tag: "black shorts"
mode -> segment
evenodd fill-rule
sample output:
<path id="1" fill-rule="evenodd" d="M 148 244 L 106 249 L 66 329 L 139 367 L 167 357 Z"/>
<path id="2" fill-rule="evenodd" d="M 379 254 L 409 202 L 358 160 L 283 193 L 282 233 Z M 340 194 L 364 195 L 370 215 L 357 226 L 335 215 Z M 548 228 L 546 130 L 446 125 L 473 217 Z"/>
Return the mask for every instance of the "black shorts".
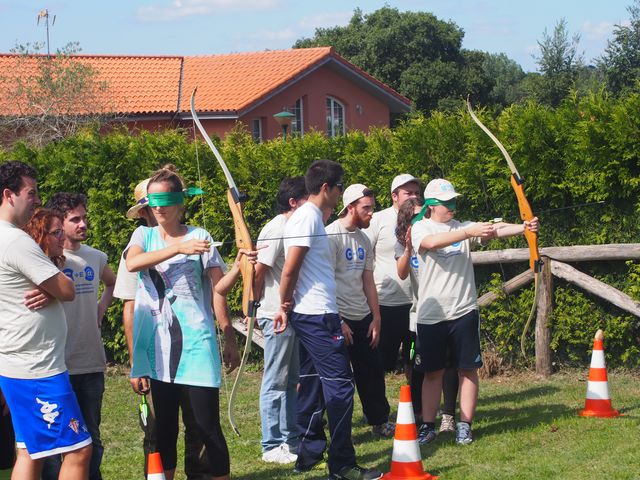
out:
<path id="1" fill-rule="evenodd" d="M 415 367 L 418 371 L 431 372 L 443 369 L 450 365 L 459 369 L 467 370 L 480 368 L 482 364 L 479 333 L 480 321 L 478 310 L 474 310 L 457 319 L 429 325 L 417 324 L 417 333 Z"/>

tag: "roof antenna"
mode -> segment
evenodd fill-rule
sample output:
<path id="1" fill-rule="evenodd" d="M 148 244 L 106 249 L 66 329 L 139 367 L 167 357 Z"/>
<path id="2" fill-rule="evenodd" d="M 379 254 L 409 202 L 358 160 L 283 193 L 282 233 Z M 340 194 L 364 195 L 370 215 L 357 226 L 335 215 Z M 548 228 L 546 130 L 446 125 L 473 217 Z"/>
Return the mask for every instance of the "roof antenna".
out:
<path id="1" fill-rule="evenodd" d="M 47 56 L 50 57 L 50 49 L 49 26 L 49 19 L 51 15 L 48 9 L 43 9 L 45 10 L 40 11 L 37 18 L 37 25 L 39 25 L 40 19 L 44 18 L 46 30 L 47 40 Z M 53 15 L 51 26 L 52 27 L 55 25 L 56 15 Z"/>

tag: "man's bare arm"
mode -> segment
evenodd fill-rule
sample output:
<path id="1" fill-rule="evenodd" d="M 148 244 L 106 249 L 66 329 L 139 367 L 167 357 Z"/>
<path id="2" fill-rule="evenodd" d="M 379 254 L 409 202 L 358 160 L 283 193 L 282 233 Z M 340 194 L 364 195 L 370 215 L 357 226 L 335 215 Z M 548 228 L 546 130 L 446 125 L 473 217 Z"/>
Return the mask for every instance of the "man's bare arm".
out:
<path id="1" fill-rule="evenodd" d="M 281 276 L 280 289 L 280 300 L 281 305 L 279 310 L 274 317 L 274 333 L 282 333 L 287 327 L 288 319 L 288 313 L 292 306 L 293 302 L 293 295 L 301 267 L 309 247 L 295 246 L 289 248 Z"/>
<path id="2" fill-rule="evenodd" d="M 123 313 L 122 320 L 124 332 L 127 344 L 130 365 L 132 365 L 132 359 L 133 361 L 132 352 L 133 335 L 134 313 L 134 300 L 125 300 L 123 306 Z"/>
<path id="3" fill-rule="evenodd" d="M 113 299 L 113 293 L 116 281 L 116 276 L 110 267 L 106 265 L 103 270 L 101 280 L 104 284 L 104 287 L 102 295 L 98 303 L 98 319 L 97 317 L 98 326 L 101 326 L 102 320 L 107 310 L 112 303 Z"/>
<path id="4" fill-rule="evenodd" d="M 72 301 L 75 297 L 75 289 L 73 283 L 64 273 L 60 272 L 55 275 L 42 282 L 39 286 L 40 288 L 53 297 L 61 301 Z"/>

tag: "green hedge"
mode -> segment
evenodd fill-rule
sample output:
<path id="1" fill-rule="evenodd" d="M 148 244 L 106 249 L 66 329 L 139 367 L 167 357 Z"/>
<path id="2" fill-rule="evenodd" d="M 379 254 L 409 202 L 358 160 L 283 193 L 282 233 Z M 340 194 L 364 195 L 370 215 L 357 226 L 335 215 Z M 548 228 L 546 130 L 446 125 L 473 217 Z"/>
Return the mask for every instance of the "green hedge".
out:
<path id="1" fill-rule="evenodd" d="M 525 189 L 535 212 L 588 202 L 605 201 L 600 205 L 541 214 L 540 246 L 638 242 L 640 230 L 640 96 L 634 94 L 615 99 L 599 91 L 583 97 L 572 96 L 555 109 L 531 103 L 510 106 L 495 119 L 490 112 L 478 111 L 483 121 L 503 142 L 526 181 Z M 457 218 L 481 221 L 501 216 L 507 221 L 518 221 L 517 204 L 509 183 L 509 171 L 499 151 L 462 108 L 454 113 L 433 112 L 429 118 L 417 114 L 394 129 L 377 129 L 367 134 L 356 131 L 332 140 L 319 133 L 258 144 L 245 132 L 238 129 L 217 143 L 239 187 L 249 192 L 244 211 L 254 236 L 274 214 L 273 203 L 281 178 L 302 174 L 310 163 L 322 157 L 340 161 L 346 170 L 346 183 L 363 182 L 376 191 L 380 208 L 390 205 L 389 181 L 398 173 L 409 172 L 426 180 L 444 175 L 464 194 Z M 166 162 L 175 164 L 187 180 L 208 192 L 202 206 L 199 199 L 190 200 L 187 211 L 189 223 L 206 226 L 216 240 L 225 241 L 222 252 L 229 257 L 233 254 L 233 227 L 225 197 L 226 181 L 213 155 L 202 142 L 193 143 L 191 131 L 130 134 L 123 129 L 102 136 L 96 129 L 37 150 L 20 144 L 10 152 L 0 153 L 0 158 L 22 160 L 38 167 L 43 201 L 56 191 L 83 191 L 89 194 L 90 244 L 108 253 L 111 264 L 116 269 L 120 253 L 136 225 L 123 216 L 132 201 L 133 186 Z M 557 280 L 552 326 L 553 348 L 557 364 L 586 364 L 593 335 L 598 328 L 606 329 L 608 361 L 613 365 L 633 367 L 640 365 L 638 319 Z M 534 295 L 530 287 L 483 310 L 485 344 L 509 362 L 519 363 L 519 337 Z M 640 266 L 632 262 L 595 262 L 576 265 L 580 270 L 596 276 L 640 300 Z M 122 362 L 127 352 L 120 324 L 121 306 L 111 307 L 103 336 L 111 358 Z M 480 294 L 528 267 L 524 264 L 476 268 Z M 523 238 L 494 241 L 488 248 L 524 247 Z M 231 304 L 238 305 L 237 288 Z"/>

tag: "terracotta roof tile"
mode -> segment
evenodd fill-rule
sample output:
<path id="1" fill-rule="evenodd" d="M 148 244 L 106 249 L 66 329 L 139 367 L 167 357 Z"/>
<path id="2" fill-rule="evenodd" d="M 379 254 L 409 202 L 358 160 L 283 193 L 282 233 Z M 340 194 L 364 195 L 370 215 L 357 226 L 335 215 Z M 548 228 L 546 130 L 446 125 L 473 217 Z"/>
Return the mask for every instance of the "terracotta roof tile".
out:
<path id="1" fill-rule="evenodd" d="M 92 67 L 96 73 L 95 80 L 97 86 L 106 85 L 106 93 L 101 93 L 100 105 L 95 107 L 105 111 L 128 114 L 175 112 L 177 104 L 182 57 L 105 56 L 82 56 L 73 56 L 73 60 Z M 12 102 L 8 95 L 16 87 L 15 72 L 21 72 L 23 78 L 38 73 L 37 61 L 47 60 L 45 56 L 30 57 L 17 57 L 13 55 L 0 55 L 0 82 L 3 88 L 0 94 L 0 103 L 3 107 L 3 113 L 16 113 L 16 102 Z M 74 113 L 85 113 L 77 110 L 78 104 Z"/>
<path id="2" fill-rule="evenodd" d="M 181 103 L 181 111 L 188 111 L 190 95 L 194 87 L 198 86 L 197 103 L 198 111 L 222 112 L 229 111 L 241 111 L 245 108 L 330 55 L 333 50 L 329 47 L 268 51 L 253 53 L 243 53 L 223 55 L 185 57 L 183 92 Z"/>
<path id="3" fill-rule="evenodd" d="M 336 54 L 331 47 L 269 51 L 220 55 L 180 57 L 172 56 L 74 56 L 74 60 L 91 65 L 97 73 L 96 80 L 107 85 L 106 94 L 102 94 L 102 110 L 124 114 L 167 114 L 189 112 L 189 100 L 194 87 L 198 86 L 197 109 L 201 112 L 238 114 L 311 69 L 326 61 L 334 60 L 360 74 L 363 78 L 381 88 L 401 102 L 409 105 L 410 101 Z M 37 73 L 36 61 L 47 58 L 43 56 L 26 58 L 0 53 L 0 114 L 20 114 L 19 106 L 7 93 L 9 87 L 16 85 L 15 72 L 20 71 L 22 77 Z M 84 113 L 77 110 L 78 105 L 70 105 L 75 109 L 74 113 Z"/>

